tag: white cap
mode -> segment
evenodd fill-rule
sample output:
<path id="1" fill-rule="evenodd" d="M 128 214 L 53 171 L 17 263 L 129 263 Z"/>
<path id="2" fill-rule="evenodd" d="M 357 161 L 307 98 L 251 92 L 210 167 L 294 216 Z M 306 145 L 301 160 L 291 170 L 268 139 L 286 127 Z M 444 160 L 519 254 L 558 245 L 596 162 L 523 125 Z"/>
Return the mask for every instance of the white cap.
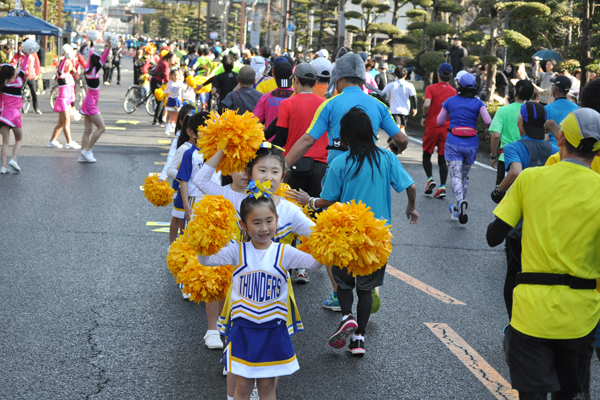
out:
<path id="1" fill-rule="evenodd" d="M 254 69 L 256 74 L 256 78 L 260 77 L 260 75 L 262 75 L 265 70 L 266 66 L 265 59 L 260 56 L 256 56 L 250 59 L 250 66 Z"/>
<path id="2" fill-rule="evenodd" d="M 331 77 L 331 74 L 333 67 L 332 63 L 327 59 L 322 57 L 318 57 L 311 61 L 310 64 L 315 67 L 317 71 L 317 75 L 320 77 Z"/>
<path id="3" fill-rule="evenodd" d="M 465 70 L 462 70 L 458 72 L 455 78 L 456 81 L 457 79 L 457 81 L 464 75 L 469 73 Z"/>
<path id="4" fill-rule="evenodd" d="M 325 49 L 321 49 L 315 54 L 319 57 L 329 58 L 329 52 Z"/>

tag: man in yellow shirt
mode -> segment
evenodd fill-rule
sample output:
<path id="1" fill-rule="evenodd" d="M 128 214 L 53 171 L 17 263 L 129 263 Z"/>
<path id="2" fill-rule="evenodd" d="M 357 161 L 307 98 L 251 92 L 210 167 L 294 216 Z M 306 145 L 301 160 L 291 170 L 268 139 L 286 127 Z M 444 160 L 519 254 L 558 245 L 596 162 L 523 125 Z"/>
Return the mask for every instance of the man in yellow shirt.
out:
<path id="1" fill-rule="evenodd" d="M 600 318 L 600 293 L 596 289 L 596 280 L 600 278 L 600 177 L 589 168 L 600 150 L 600 113 L 590 108 L 581 108 L 568 115 L 562 122 L 557 138 L 562 161 L 551 166 L 525 169 L 517 178 L 494 212 L 497 218 L 488 228 L 487 239 L 490 246 L 501 244 L 508 232 L 523 217 L 522 252 L 522 272 L 516 276 L 517 286 L 514 291 L 512 319 L 505 336 L 505 347 L 513 388 L 519 391 L 520 400 L 544 399 L 547 393 L 555 393 L 555 399 L 573 399 L 584 392 L 583 379 L 590 371 L 580 359 L 591 357 L 596 329 Z"/>

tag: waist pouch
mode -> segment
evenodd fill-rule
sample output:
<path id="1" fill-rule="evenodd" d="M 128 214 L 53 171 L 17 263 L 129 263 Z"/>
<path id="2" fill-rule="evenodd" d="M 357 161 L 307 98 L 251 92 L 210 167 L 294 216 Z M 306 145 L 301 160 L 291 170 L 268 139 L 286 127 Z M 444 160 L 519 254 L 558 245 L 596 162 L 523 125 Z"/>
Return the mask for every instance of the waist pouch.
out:
<path id="1" fill-rule="evenodd" d="M 298 177 L 303 177 L 312 175 L 314 173 L 315 163 L 315 159 L 308 157 L 303 157 L 295 163 L 291 168 L 292 175 Z"/>
<path id="2" fill-rule="evenodd" d="M 568 274 L 537 273 L 518 273 L 516 277 L 516 284 L 555 285 L 568 286 L 573 289 L 597 289 L 597 280 L 591 279 L 586 279 L 574 277 Z"/>
<path id="3" fill-rule="evenodd" d="M 472 137 L 477 135 L 477 130 L 473 128 L 469 127 L 456 127 L 451 129 L 451 133 L 456 136 L 463 137 Z"/>

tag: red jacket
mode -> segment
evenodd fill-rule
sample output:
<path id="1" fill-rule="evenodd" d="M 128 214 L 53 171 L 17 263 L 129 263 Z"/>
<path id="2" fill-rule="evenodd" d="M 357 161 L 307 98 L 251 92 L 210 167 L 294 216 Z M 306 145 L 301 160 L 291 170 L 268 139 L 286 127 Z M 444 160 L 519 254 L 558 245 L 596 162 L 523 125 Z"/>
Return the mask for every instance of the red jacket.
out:
<path id="1" fill-rule="evenodd" d="M 30 54 L 26 71 L 26 80 L 36 79 L 40 72 L 40 62 L 37 53 Z M 18 63 L 22 62 L 24 58 L 24 53 L 18 52 L 12 57 L 11 64 L 16 67 Z"/>
<path id="2" fill-rule="evenodd" d="M 151 79 L 159 81 L 162 85 L 163 84 L 169 81 L 170 69 L 168 62 L 162 59 L 158 62 L 158 64 L 155 70 L 156 74 L 151 77 L 153 78 Z"/>

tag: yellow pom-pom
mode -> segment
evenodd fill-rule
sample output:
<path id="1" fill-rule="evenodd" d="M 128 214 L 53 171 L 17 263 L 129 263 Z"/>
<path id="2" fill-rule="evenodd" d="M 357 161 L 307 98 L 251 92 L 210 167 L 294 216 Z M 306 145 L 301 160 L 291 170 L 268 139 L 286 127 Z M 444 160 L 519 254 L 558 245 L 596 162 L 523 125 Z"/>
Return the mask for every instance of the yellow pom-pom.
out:
<path id="1" fill-rule="evenodd" d="M 252 113 L 247 111 L 242 115 L 238 115 L 237 111 L 227 110 L 220 116 L 215 112 L 211 113 L 210 117 L 208 118 L 205 126 L 199 128 L 200 135 L 197 141 L 197 147 L 201 148 L 205 159 L 209 159 L 219 150 L 224 150 L 225 157 L 219 164 L 216 170 L 220 170 L 224 175 L 228 175 L 234 172 L 240 172 L 244 170 L 248 162 L 255 158 L 256 153 L 264 139 L 264 127 Z"/>
<path id="2" fill-rule="evenodd" d="M 154 94 L 157 101 L 161 101 L 165 98 L 165 94 L 162 88 L 156 88 Z"/>
<path id="3" fill-rule="evenodd" d="M 180 237 L 172 243 L 169 249 L 166 259 L 167 265 L 170 271 L 175 278 L 179 273 L 187 264 L 191 260 L 196 259 L 197 261 L 197 256 L 193 249 Z"/>
<path id="4" fill-rule="evenodd" d="M 194 219 L 187 224 L 184 235 L 184 239 L 195 252 L 203 256 L 214 255 L 224 247 L 234 236 L 236 225 L 236 212 L 231 202 L 222 196 L 212 196 L 208 195 L 203 197 L 201 201 L 196 203 L 193 208 Z"/>
<path id="5" fill-rule="evenodd" d="M 196 83 L 193 76 L 192 75 L 188 75 L 186 78 L 186 81 L 187 85 L 195 89 Z"/>
<path id="6" fill-rule="evenodd" d="M 234 267 L 230 265 L 211 267 L 205 266 L 199 263 L 197 257 L 193 257 L 187 264 L 177 275 L 177 284 L 184 284 L 183 292 L 190 295 L 190 300 L 196 302 L 212 302 L 225 299 L 227 295 L 231 281 Z"/>
<path id="7" fill-rule="evenodd" d="M 301 250 L 311 254 L 316 260 L 325 265 L 331 266 L 336 265 L 346 269 L 354 276 L 368 275 L 380 268 L 386 263 L 392 250 L 390 226 L 385 225 L 386 221 L 375 218 L 374 213 L 362 202 L 356 204 L 353 200 L 351 203 L 336 203 L 318 215 L 316 224 L 308 238 L 302 238 L 302 243 L 297 247 Z"/>
<path id="8" fill-rule="evenodd" d="M 150 43 L 146 45 L 144 49 L 145 49 L 145 51 L 148 55 L 152 55 L 155 54 L 157 48 L 156 47 L 153 43 Z"/>
<path id="9" fill-rule="evenodd" d="M 206 76 L 196 76 L 196 84 L 197 86 L 202 85 L 208 80 Z M 198 92 L 199 93 L 209 93 L 212 89 L 212 84 L 208 84 L 208 85 L 202 87 Z"/>
<path id="10" fill-rule="evenodd" d="M 159 180 L 158 175 L 154 174 L 153 175 L 146 177 L 144 181 L 143 191 L 144 195 L 151 203 L 157 207 L 164 207 L 168 205 L 172 202 L 175 191 L 171 188 L 167 182 Z"/>

